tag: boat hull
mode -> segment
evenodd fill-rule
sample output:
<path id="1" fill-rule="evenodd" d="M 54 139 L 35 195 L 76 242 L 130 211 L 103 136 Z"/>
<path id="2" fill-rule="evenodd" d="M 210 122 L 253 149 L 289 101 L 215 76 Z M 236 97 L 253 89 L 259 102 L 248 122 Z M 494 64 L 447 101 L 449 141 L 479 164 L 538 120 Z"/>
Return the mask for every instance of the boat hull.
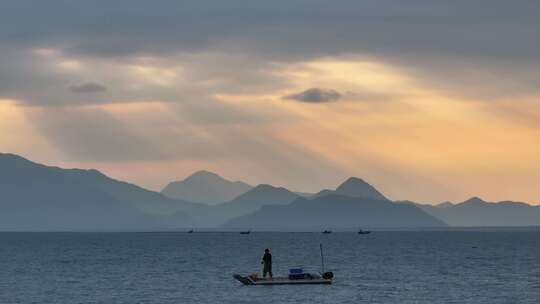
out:
<path id="1" fill-rule="evenodd" d="M 298 279 L 292 280 L 287 277 L 276 277 L 272 279 L 257 279 L 255 280 L 247 276 L 243 276 L 236 274 L 233 277 L 245 285 L 301 285 L 314 284 L 312 285 L 321 284 L 332 284 L 332 279 L 325 279 L 320 277 L 316 277 L 308 279 Z"/>

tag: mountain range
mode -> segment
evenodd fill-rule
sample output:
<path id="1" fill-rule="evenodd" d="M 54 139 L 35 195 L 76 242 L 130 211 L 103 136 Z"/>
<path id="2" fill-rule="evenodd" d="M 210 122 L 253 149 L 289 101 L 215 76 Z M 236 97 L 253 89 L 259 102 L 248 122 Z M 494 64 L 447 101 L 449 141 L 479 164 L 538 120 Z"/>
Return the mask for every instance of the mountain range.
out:
<path id="1" fill-rule="evenodd" d="M 200 226 L 207 227 L 216 227 L 221 225 L 233 218 L 247 214 L 256 210 L 265 205 L 278 205 L 290 203 L 300 196 L 284 188 L 276 187 L 270 185 L 262 184 L 257 186 L 229 201 L 210 206 L 205 204 L 191 205 L 185 205 L 180 210 L 189 214 L 195 219 Z"/>
<path id="2" fill-rule="evenodd" d="M 505 201 L 499 202 L 487 202 L 477 197 L 473 197 L 463 202 L 456 204 L 452 204 L 448 202 L 436 205 L 427 205 L 415 204 L 428 213 L 444 221 L 449 225 L 466 227 L 481 226 L 487 227 L 492 226 L 536 226 L 540 225 L 540 206 L 532 206 L 528 204 L 520 202 Z"/>
<path id="3" fill-rule="evenodd" d="M 448 226 L 442 221 L 437 219 L 414 205 L 397 204 L 390 201 L 346 196 L 334 194 L 329 194 L 311 199 L 299 198 L 290 204 L 284 205 L 266 205 L 253 213 L 230 220 L 224 226 L 228 228 L 234 228 L 251 227 L 262 230 L 306 230 L 333 228 L 342 229 L 364 227 L 391 228 L 402 228 L 443 227 Z"/>
<path id="4" fill-rule="evenodd" d="M 191 203 L 169 199 L 156 192 L 149 191 L 134 185 L 109 178 L 96 170 L 64 169 L 37 164 L 14 154 L 0 154 L 0 230 L 28 230 L 32 231 L 51 230 L 135 230 L 170 229 L 195 225 L 195 221 L 188 215 L 178 210 Z"/>
<path id="5" fill-rule="evenodd" d="M 0 154 L 0 230 L 34 231 L 67 230 L 77 231 L 94 230 L 114 231 L 121 230 L 152 230 L 198 228 L 282 230 L 307 230 L 333 228 L 354 229 L 358 227 L 383 228 L 421 228 L 453 226 L 521 226 L 540 225 L 540 206 L 510 201 L 491 203 L 475 198 L 456 204 L 448 202 L 436 205 L 428 205 L 405 201 L 392 201 L 367 182 L 353 176 L 332 190 L 323 190 L 315 194 L 294 192 L 285 188 L 262 184 L 254 187 L 242 182 L 233 182 L 207 171 L 199 171 L 181 181 L 168 184 L 161 193 L 144 189 L 138 186 L 111 178 L 96 170 L 66 169 L 38 164 L 13 154 Z"/>

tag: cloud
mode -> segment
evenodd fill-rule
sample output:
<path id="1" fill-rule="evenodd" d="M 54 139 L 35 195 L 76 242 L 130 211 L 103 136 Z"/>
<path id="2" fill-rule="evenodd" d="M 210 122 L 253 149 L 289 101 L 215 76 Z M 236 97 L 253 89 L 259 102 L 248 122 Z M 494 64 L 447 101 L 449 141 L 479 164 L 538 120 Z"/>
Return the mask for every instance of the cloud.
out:
<path id="1" fill-rule="evenodd" d="M 83 94 L 90 93 L 96 93 L 103 92 L 107 91 L 107 88 L 103 85 L 99 83 L 93 82 L 83 82 L 85 83 L 75 84 L 71 85 L 68 87 L 71 92 L 78 93 L 85 93 Z"/>
<path id="2" fill-rule="evenodd" d="M 252 4 L 244 0 L 232 0 L 222 4 L 212 0 L 184 1 L 160 1 L 150 3 L 142 0 L 119 0 L 109 3 L 106 11 L 103 6 L 79 2 L 69 5 L 59 0 L 42 1 L 38 2 L 25 0 L 3 0 L 4 9 L 0 10 L 0 18 L 10 25 L 1 29 L 0 39 L 19 44 L 27 44 L 32 41 L 64 46 L 73 52 L 115 57 L 128 54 L 169 53 L 180 49 L 185 52 L 198 51 L 203 49 L 234 48 L 240 41 L 239 49 L 245 46 L 258 51 L 292 57 L 301 54 L 326 54 L 338 52 L 356 52 L 360 50 L 386 50 L 395 53 L 420 51 L 431 53 L 467 54 L 509 56 L 520 54 L 538 57 L 538 42 L 532 38 L 536 37 L 538 3 L 534 1 L 479 0 L 475 1 L 451 0 L 429 1 L 411 0 L 406 7 L 396 0 L 338 1 L 334 6 L 325 1 L 302 0 L 298 1 L 277 0 L 272 2 Z M 30 2 L 36 11 L 26 10 Z M 321 43 L 321 37 L 325 37 L 325 43 Z M 115 22 L 94 22 L 111 20 Z"/>
<path id="3" fill-rule="evenodd" d="M 22 51 L 0 45 L 0 84 L 0 97 L 17 100 L 24 105 L 37 106 L 79 106 L 114 103 L 126 103 L 156 101 L 174 103 L 199 102 L 203 104 L 214 96 L 220 94 L 254 94 L 283 89 L 288 80 L 272 72 L 279 67 L 267 62 L 262 62 L 255 56 L 212 52 L 192 53 L 182 53 L 166 56 L 124 57 L 118 58 L 74 56 L 65 53 L 60 49 L 46 50 L 35 48 Z M 76 62 L 80 65 L 78 69 L 65 68 L 64 62 Z M 106 94 L 96 94 L 92 91 L 106 84 Z M 87 79 L 99 79 L 99 82 L 89 81 Z M 217 64 L 207 64 L 213 61 Z M 58 90 L 59 87 L 67 90 Z"/>
<path id="4" fill-rule="evenodd" d="M 10 26 L 0 27 L 0 71 L 0 95 L 20 98 L 28 103 L 41 105 L 60 104 L 79 104 L 128 100 L 171 100 L 172 95 L 192 87 L 193 83 L 180 87 L 176 82 L 159 91 L 143 83 L 128 83 L 126 79 L 115 79 L 119 72 L 109 66 L 130 62 L 134 58 L 149 57 L 175 59 L 178 54 L 189 55 L 206 53 L 238 55 L 233 64 L 224 56 L 195 63 L 187 76 L 199 73 L 199 68 L 210 75 L 219 68 L 233 74 L 239 67 L 246 76 L 237 73 L 231 79 L 248 89 L 269 82 L 263 74 L 268 64 L 301 62 L 327 56 L 364 55 L 408 69 L 424 82 L 439 87 L 442 91 L 484 98 L 531 91 L 537 92 L 540 85 L 540 42 L 537 38 L 540 18 L 536 18 L 540 3 L 532 1 L 480 0 L 476 1 L 450 0 L 431 1 L 411 0 L 406 7 L 394 0 L 340 1 L 335 6 L 323 1 L 276 1 L 246 5 L 245 0 L 233 0 L 222 3 L 204 0 L 192 1 L 160 1 L 156 4 L 141 0 L 119 0 L 107 4 L 108 9 L 83 2 L 66 5 L 64 1 L 54 0 L 37 2 L 25 0 L 4 0 L 0 6 L 0 19 Z M 85 75 L 70 75 L 51 69 L 43 59 L 34 65 L 28 64 L 29 59 L 19 55 L 25 50 L 39 48 L 46 50 L 52 47 L 59 50 L 65 57 L 86 60 L 91 71 Z M 55 92 L 54 88 L 65 87 L 73 81 L 83 81 L 87 79 L 98 79 L 110 87 L 109 100 L 95 100 L 95 94 L 80 94 L 74 102 L 72 94 Z M 209 91 L 216 87 L 227 88 L 223 80 L 230 76 L 221 74 L 203 79 Z M 105 67 L 92 65 L 99 60 L 110 63 Z M 253 77 L 249 70 L 256 71 L 258 77 Z M 30 2 L 34 11 L 26 10 Z M 497 79 L 485 81 L 490 76 Z M 5 51 L 6 45 L 13 49 Z M 127 90 L 132 86 L 138 90 Z"/>
<path id="5" fill-rule="evenodd" d="M 288 95 L 283 98 L 304 102 L 309 103 L 320 103 L 331 102 L 339 100 L 343 96 L 338 92 L 331 89 L 315 88 L 311 88 L 302 92 Z"/>

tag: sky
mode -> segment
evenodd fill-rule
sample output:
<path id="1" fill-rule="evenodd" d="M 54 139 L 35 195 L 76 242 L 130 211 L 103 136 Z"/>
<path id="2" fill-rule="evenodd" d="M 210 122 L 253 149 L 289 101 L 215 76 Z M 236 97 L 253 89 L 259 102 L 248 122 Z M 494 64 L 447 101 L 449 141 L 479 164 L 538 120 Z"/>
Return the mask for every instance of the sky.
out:
<path id="1" fill-rule="evenodd" d="M 467 0 L 351 1 L 334 0 L 216 1 L 115 0 L 101 1 L 49 1 L 3 0 L 0 4 L 0 151 L 19 154 L 35 161 L 63 167 L 96 168 L 110 176 L 156 190 L 201 169 L 210 170 L 232 180 L 241 180 L 253 184 L 266 183 L 312 193 L 323 188 L 334 188 L 349 176 L 361 177 L 392 199 L 424 202 L 461 201 L 476 195 L 490 201 L 513 200 L 540 204 L 540 1 Z"/>

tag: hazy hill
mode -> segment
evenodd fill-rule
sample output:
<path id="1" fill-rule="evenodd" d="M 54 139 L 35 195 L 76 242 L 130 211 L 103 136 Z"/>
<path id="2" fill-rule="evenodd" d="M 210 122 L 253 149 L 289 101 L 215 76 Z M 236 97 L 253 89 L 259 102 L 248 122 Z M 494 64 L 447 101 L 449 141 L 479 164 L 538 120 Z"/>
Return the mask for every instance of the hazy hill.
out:
<path id="1" fill-rule="evenodd" d="M 272 185 L 261 184 L 232 200 L 213 206 L 209 206 L 208 208 L 188 211 L 194 217 L 203 225 L 208 226 L 215 226 L 220 225 L 232 218 L 244 215 L 259 209 L 262 205 L 280 205 L 290 203 L 300 196 L 284 188 L 270 186 Z"/>
<path id="2" fill-rule="evenodd" d="M 532 206 L 525 203 L 509 202 L 489 203 L 475 197 L 459 204 L 445 203 L 437 205 L 423 205 L 412 202 L 391 202 L 372 186 L 358 178 L 350 178 L 334 190 L 324 190 L 309 199 L 285 189 L 266 185 L 259 185 L 223 203 L 209 205 L 168 198 L 161 194 L 127 183 L 112 179 L 95 170 L 65 169 L 37 164 L 16 155 L 0 153 L 0 230 L 146 230 L 188 227 L 215 227 L 225 223 L 225 227 L 284 230 L 304 230 L 324 228 L 385 227 L 441 227 L 446 223 L 452 226 L 517 226 L 540 225 L 540 206 Z M 188 178 L 186 184 L 227 185 L 214 187 L 213 197 L 233 194 L 231 183 L 214 174 L 201 171 Z"/>
<path id="3" fill-rule="evenodd" d="M 352 197 L 372 199 L 379 200 L 389 200 L 376 189 L 368 183 L 361 179 L 356 177 L 351 177 L 345 181 L 334 190 L 322 190 L 313 197 L 319 197 L 333 194 Z"/>
<path id="4" fill-rule="evenodd" d="M 288 190 L 288 189 L 281 187 L 276 187 L 265 184 L 261 184 L 230 201 L 224 203 L 219 206 L 223 210 L 228 210 L 238 215 L 250 213 L 265 205 L 278 205 L 287 204 L 295 200 L 299 195 Z"/>
<path id="5" fill-rule="evenodd" d="M 187 214 L 176 211 L 190 204 L 169 199 L 158 193 L 146 190 L 134 185 L 114 180 L 95 170 L 65 169 L 37 164 L 16 155 L 0 153 L 0 230 L 98 230 L 149 229 L 191 226 L 195 223 Z"/>
<path id="6" fill-rule="evenodd" d="M 233 182 L 225 179 L 214 173 L 206 171 L 198 171 L 193 174 L 182 181 L 176 181 L 170 183 L 160 192 L 170 198 L 209 204 L 216 204 L 231 200 L 244 193 L 250 190 L 253 187 L 240 181 Z"/>
<path id="7" fill-rule="evenodd" d="M 523 226 L 540 225 L 540 206 L 532 206 L 526 203 L 506 201 L 494 203 L 486 202 L 479 198 L 475 197 L 463 202 L 452 205 L 447 204 L 434 206 L 430 205 L 417 205 L 427 212 L 453 226 Z"/>
<path id="8" fill-rule="evenodd" d="M 454 206 L 454 204 L 450 202 L 444 202 L 437 204 L 436 207 L 443 208 L 445 208 Z"/>
<path id="9" fill-rule="evenodd" d="M 338 195 L 327 195 L 311 199 L 298 198 L 293 203 L 285 205 L 268 205 L 250 214 L 230 220 L 223 226 L 229 228 L 283 230 L 305 230 L 330 228 L 383 227 L 387 228 L 442 227 L 447 225 L 414 205 L 399 204 L 383 200 L 360 198 Z"/>

